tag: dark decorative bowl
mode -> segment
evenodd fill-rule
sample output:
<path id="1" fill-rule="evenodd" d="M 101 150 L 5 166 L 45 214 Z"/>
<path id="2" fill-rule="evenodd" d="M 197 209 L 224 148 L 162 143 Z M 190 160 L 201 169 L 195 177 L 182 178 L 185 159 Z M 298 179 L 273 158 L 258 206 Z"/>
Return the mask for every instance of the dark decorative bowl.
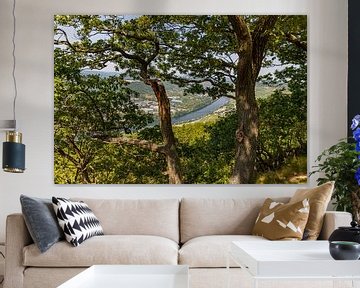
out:
<path id="1" fill-rule="evenodd" d="M 360 244 L 356 242 L 340 241 L 331 241 L 329 246 L 329 250 L 332 257 L 336 260 L 358 260 L 360 256 Z"/>

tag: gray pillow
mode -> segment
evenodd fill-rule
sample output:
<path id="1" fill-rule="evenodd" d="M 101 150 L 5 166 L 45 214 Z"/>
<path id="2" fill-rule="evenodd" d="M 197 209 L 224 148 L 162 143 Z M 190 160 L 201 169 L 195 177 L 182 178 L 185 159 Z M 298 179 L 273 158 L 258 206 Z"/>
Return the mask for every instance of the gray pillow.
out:
<path id="1" fill-rule="evenodd" d="M 63 232 L 58 223 L 53 207 L 51 199 L 43 199 L 25 196 L 26 195 L 21 195 L 20 198 L 22 209 L 23 216 L 25 220 L 26 225 L 32 238 L 34 242 L 42 253 L 46 251 L 58 241 L 64 238 Z"/>

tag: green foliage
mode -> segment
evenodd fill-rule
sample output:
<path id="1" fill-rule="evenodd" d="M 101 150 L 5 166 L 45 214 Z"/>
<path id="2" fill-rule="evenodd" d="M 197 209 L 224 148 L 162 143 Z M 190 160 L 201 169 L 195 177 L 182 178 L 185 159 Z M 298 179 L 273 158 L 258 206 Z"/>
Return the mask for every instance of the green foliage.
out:
<path id="1" fill-rule="evenodd" d="M 360 153 L 355 151 L 355 143 L 348 143 L 345 139 L 325 150 L 317 157 L 316 161 L 319 165 L 313 166 L 314 170 L 309 174 L 311 175 L 319 172 L 319 178 L 316 180 L 319 185 L 331 181 L 335 181 L 334 193 L 333 193 L 332 197 L 337 210 L 352 212 L 352 206 L 351 193 L 358 190 L 358 185 L 354 175 L 360 164 L 358 157 Z"/>
<path id="2" fill-rule="evenodd" d="M 77 184 L 81 183 L 104 184 L 150 184 L 167 183 L 167 177 L 162 172 L 165 168 L 166 164 L 163 158 L 156 153 L 149 152 L 148 150 L 138 148 L 132 145 L 118 145 L 102 143 L 101 141 L 91 141 L 90 138 L 87 144 L 95 148 L 91 162 L 87 166 L 87 172 L 89 181 L 83 177 L 81 171 L 70 161 L 55 152 L 55 183 L 60 184 Z M 85 154 L 90 152 L 81 145 L 81 151 Z M 70 148 L 68 153 L 73 153 Z M 147 168 L 152 166 L 152 169 Z"/>
<path id="3" fill-rule="evenodd" d="M 257 165 L 258 171 L 275 170 L 282 166 L 289 157 L 299 155 L 306 155 L 307 143 L 306 114 L 303 107 L 298 104 L 296 95 L 287 93 L 283 91 L 277 90 L 270 97 L 258 99 L 259 107 L 259 123 L 260 121 Z"/>
<path id="4" fill-rule="evenodd" d="M 227 16 L 219 15 L 202 15 L 200 16 L 151 16 L 155 23 L 153 28 L 161 35 L 164 46 L 165 53 L 160 56 L 157 61 L 161 77 L 174 82 L 183 87 L 186 87 L 186 92 L 198 94 L 201 93 L 206 94 L 213 98 L 229 95 L 233 96 L 234 86 L 236 61 L 233 54 L 236 53 L 236 40 L 230 28 Z"/>
<path id="5" fill-rule="evenodd" d="M 235 128 L 234 123 L 230 121 L 226 116 L 221 118 L 207 122 L 197 122 L 180 125 L 174 127 L 174 131 L 179 143 L 178 144 L 179 154 L 181 158 L 185 183 L 194 183 L 205 184 L 207 183 L 222 184 L 228 183 L 234 156 L 234 143 L 232 135 L 227 133 Z"/>
<path id="6" fill-rule="evenodd" d="M 161 16 L 150 16 L 154 22 L 153 28 L 158 34 L 164 45 L 164 52 L 156 59 L 161 77 L 174 82 L 181 86 L 186 87 L 186 91 L 190 93 L 202 93 L 214 98 L 225 96 L 234 97 L 235 83 L 237 76 L 238 49 L 235 37 L 227 16 L 221 15 L 179 16 Z M 260 78 L 273 85 L 284 86 L 291 85 L 290 81 L 295 81 L 304 88 L 306 102 L 306 65 L 307 59 L 306 50 L 300 49 L 295 43 L 307 44 L 307 26 L 306 15 L 280 15 L 274 28 L 270 33 L 270 38 L 267 44 L 266 55 L 262 67 L 274 67 L 275 62 L 279 68 L 274 74 L 270 73 Z M 261 16 L 253 16 L 245 15 L 243 17 L 249 28 L 252 34 Z M 292 42 L 288 41 L 290 37 L 297 40 Z M 302 79 L 295 80 L 293 76 Z M 299 76 L 294 75 L 299 72 Z"/>
<path id="7" fill-rule="evenodd" d="M 268 184 L 289 184 L 306 183 L 307 165 L 306 150 L 306 122 L 297 123 L 298 119 L 296 115 L 285 121 L 286 115 L 282 115 L 281 107 L 285 109 L 290 108 L 291 96 L 277 93 L 267 99 L 266 104 L 260 106 L 261 119 L 267 119 L 260 123 L 260 132 L 257 164 L 258 176 L 257 183 Z M 235 143 L 233 136 L 236 130 L 236 114 L 232 111 L 223 116 L 203 122 L 201 121 L 175 126 L 174 131 L 179 142 L 178 147 L 182 162 L 184 178 L 187 183 L 207 183 L 228 184 L 234 159 Z M 286 97 L 284 101 L 284 106 L 280 106 L 282 97 Z M 267 154 L 259 153 L 264 150 L 272 152 Z M 273 139 L 281 139 L 281 141 L 274 143 Z M 289 110 L 291 116 L 294 111 Z M 298 141 L 292 137 L 298 137 Z M 278 113 L 273 113 L 272 109 Z"/>
<path id="8" fill-rule="evenodd" d="M 269 171 L 261 173 L 259 173 L 258 178 L 256 182 L 258 184 L 276 184 L 280 183 L 287 184 L 297 184 L 306 183 L 307 179 L 306 170 L 307 172 L 307 160 L 306 156 L 295 156 L 287 159 L 283 165 L 278 169 L 273 171 Z"/>
<path id="9" fill-rule="evenodd" d="M 208 183 L 227 184 L 233 163 L 235 144 L 233 136 L 236 129 L 236 113 L 229 113 L 221 117 L 216 118 L 212 117 L 212 120 L 205 122 L 200 121 L 174 126 L 174 132 L 178 142 L 178 149 L 183 169 L 184 183 Z M 166 165 L 162 156 L 136 147 L 127 145 L 101 144 L 101 142 L 88 140 L 89 147 L 95 148 L 96 155 L 91 166 L 94 183 L 167 183 L 167 177 L 160 172 L 165 170 Z M 274 152 L 271 159 L 265 158 L 271 163 L 272 167 L 258 166 L 259 174 L 258 183 L 294 183 L 294 178 L 302 183 L 307 179 L 296 176 L 306 175 L 306 157 L 299 157 L 303 160 L 293 160 L 299 158 L 293 154 L 294 148 L 290 145 L 286 151 L 284 147 L 277 147 L 288 156 L 280 163 L 276 162 L 278 155 Z M 271 126 L 274 122 L 281 126 L 277 115 L 269 113 L 268 115 L 271 119 L 261 125 L 261 131 L 267 131 L 266 138 L 260 138 L 260 145 L 266 145 L 272 137 L 278 138 L 277 132 L 286 136 L 283 143 L 294 143 L 291 139 L 292 135 L 286 128 L 292 128 L 291 123 L 282 130 L 276 129 L 272 130 Z M 157 143 L 161 143 L 162 139 L 159 127 L 155 127 L 143 129 L 132 136 Z M 75 168 L 71 168 L 68 174 L 55 183 L 74 183 Z M 69 170 L 73 165 L 67 161 L 67 165 L 56 165 L 57 175 L 62 174 Z M 64 159 L 55 154 L 56 161 L 64 164 Z M 269 170 L 277 169 L 272 176 Z M 263 163 L 264 159 L 257 159 L 258 163 Z M 271 101 L 268 105 L 272 108 Z"/>
<path id="10" fill-rule="evenodd" d="M 123 149 L 114 150 L 114 145 L 103 143 L 95 138 L 111 135 L 115 136 L 143 128 L 152 121 L 151 116 L 143 112 L 131 100 L 135 93 L 124 85 L 122 78 L 114 76 L 103 78 L 98 75 L 81 75 L 78 62 L 72 56 L 57 48 L 55 52 L 54 103 L 54 117 L 55 183 L 110 183 L 106 181 L 122 181 L 122 169 L 117 157 L 121 157 L 128 166 L 131 161 Z M 147 175 L 141 168 L 140 175 Z M 155 160 L 151 156 L 146 159 Z"/>
<path id="11" fill-rule="evenodd" d="M 272 39 L 269 43 L 269 47 L 267 55 L 264 62 L 263 67 L 273 66 L 273 61 L 277 61 L 283 65 L 283 68 L 258 78 L 263 83 L 274 87 L 278 87 L 270 97 L 266 98 L 258 99 L 260 114 L 259 112 L 260 122 L 258 156 L 258 169 L 261 171 L 271 170 L 273 171 L 286 164 L 290 156 L 306 155 L 307 151 L 307 60 L 306 47 L 307 43 L 306 16 L 300 15 L 295 17 L 286 16 L 279 18 L 274 29 Z M 290 37 L 293 41 L 287 41 Z"/>

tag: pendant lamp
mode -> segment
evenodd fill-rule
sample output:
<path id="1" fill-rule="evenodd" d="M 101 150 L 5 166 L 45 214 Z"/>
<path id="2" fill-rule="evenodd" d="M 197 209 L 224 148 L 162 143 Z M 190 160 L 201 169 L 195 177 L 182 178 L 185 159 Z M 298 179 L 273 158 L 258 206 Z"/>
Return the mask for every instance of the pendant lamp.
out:
<path id="1" fill-rule="evenodd" d="M 15 45 L 16 27 L 16 17 L 15 12 L 16 4 L 16 0 L 13 0 L 12 14 L 13 22 L 12 47 L 12 61 L 13 59 L 12 75 L 14 88 L 13 109 L 13 120 L 4 120 L 0 121 L 0 130 L 6 131 L 6 139 L 3 143 L 3 150 L 2 167 L 5 172 L 18 173 L 23 173 L 25 169 L 25 146 L 22 142 L 22 133 L 17 131 L 16 120 L 16 110 L 17 88 L 17 84 L 15 75 L 16 67 Z"/>

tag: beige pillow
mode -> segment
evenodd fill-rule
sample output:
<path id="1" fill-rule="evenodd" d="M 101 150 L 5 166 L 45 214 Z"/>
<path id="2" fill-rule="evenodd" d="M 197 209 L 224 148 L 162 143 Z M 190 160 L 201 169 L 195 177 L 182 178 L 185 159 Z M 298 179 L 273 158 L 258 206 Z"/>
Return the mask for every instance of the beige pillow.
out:
<path id="1" fill-rule="evenodd" d="M 316 240 L 320 233 L 322 228 L 324 215 L 331 198 L 334 186 L 334 182 L 332 181 L 323 184 L 317 187 L 309 189 L 298 189 L 295 193 L 293 197 L 291 198 L 289 203 L 292 203 L 300 201 L 304 199 L 309 199 L 310 211 L 307 226 L 306 224 L 305 231 L 304 240 Z"/>
<path id="2" fill-rule="evenodd" d="M 309 213 L 309 204 L 307 199 L 295 203 L 287 204 L 276 202 L 269 198 L 265 200 L 265 201 L 260 211 L 252 232 L 253 235 L 262 236 L 270 240 L 284 240 L 288 239 L 293 240 L 301 240 L 303 235 L 304 229 L 308 219 Z"/>

